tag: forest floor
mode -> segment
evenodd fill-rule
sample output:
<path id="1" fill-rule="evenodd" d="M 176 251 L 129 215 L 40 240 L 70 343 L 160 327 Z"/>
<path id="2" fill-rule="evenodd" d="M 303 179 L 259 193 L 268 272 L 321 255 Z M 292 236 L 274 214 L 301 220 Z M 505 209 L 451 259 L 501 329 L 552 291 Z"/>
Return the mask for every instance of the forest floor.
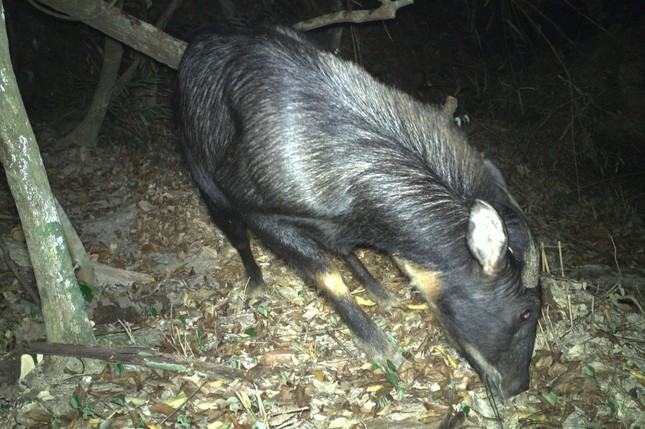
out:
<path id="1" fill-rule="evenodd" d="M 46 124 L 35 126 L 54 194 L 64 208 L 92 258 L 104 264 L 154 276 L 152 283 L 100 284 L 88 305 L 99 344 L 154 347 L 156 351 L 240 369 L 241 378 L 197 368 L 186 373 L 114 362 L 74 368 L 56 380 L 43 375 L 41 364 L 19 381 L 18 345 L 45 339 L 37 309 L 3 259 L 0 264 L 0 428 L 90 427 L 329 428 L 394 428 L 439 427 L 523 428 L 532 427 L 585 428 L 645 428 L 645 315 L 642 308 L 645 259 L 643 222 L 635 202 L 624 199 L 625 217 L 608 227 L 595 220 L 587 203 L 554 196 L 562 187 L 554 178 L 542 177 L 526 183 L 510 182 L 519 202 L 527 211 L 547 263 L 543 267 L 544 304 L 532 363 L 530 390 L 504 402 L 487 395 L 475 372 L 454 350 L 422 300 L 388 258 L 366 249 L 357 252 L 369 270 L 400 298 L 403 307 L 384 310 L 375 305 L 337 260 L 361 307 L 393 338 L 409 358 L 395 374 L 365 361 L 352 342 L 349 331 L 322 297 L 256 240 L 252 247 L 269 289 L 252 307 L 244 304 L 244 273 L 237 253 L 213 225 L 168 130 L 157 131 L 150 144 L 134 148 L 125 144 L 100 145 L 81 158 L 78 150 L 60 150 L 53 142 L 55 133 Z M 5 182 L 0 183 L 0 235 L 25 281 L 33 284 L 19 221 Z M 473 124 L 466 130 L 477 147 L 494 153 L 517 132 L 498 126 Z M 575 190 L 567 189 L 562 195 L 575 195 Z M 502 158 L 503 168 L 514 161 Z"/>

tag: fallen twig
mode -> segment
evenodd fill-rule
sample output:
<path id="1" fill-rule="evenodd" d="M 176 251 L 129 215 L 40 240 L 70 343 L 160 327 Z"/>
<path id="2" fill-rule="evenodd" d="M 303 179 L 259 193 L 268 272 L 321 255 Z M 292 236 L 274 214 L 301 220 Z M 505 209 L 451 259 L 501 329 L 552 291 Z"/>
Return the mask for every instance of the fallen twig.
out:
<path id="1" fill-rule="evenodd" d="M 242 379 L 245 375 L 243 371 L 226 366 L 159 352 L 152 348 L 140 347 L 120 347 L 39 342 L 28 344 L 26 353 L 63 356 L 80 357 L 141 366 L 186 374 L 191 374 L 199 372 L 226 379 Z"/>

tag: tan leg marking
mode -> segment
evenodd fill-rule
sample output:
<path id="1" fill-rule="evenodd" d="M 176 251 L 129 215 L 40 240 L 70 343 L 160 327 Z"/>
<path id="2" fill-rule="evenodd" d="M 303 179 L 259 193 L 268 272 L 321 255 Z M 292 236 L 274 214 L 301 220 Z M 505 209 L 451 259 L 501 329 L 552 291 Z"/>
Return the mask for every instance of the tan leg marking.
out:
<path id="1" fill-rule="evenodd" d="M 411 280 L 411 285 L 421 293 L 425 300 L 434 305 L 438 299 L 442 289 L 443 285 L 440 272 L 430 271 L 419 265 L 396 256 L 393 256 L 393 259 L 406 276 Z"/>
<path id="2" fill-rule="evenodd" d="M 339 299 L 347 297 L 351 297 L 350 292 L 348 288 L 345 284 L 340 274 L 335 270 L 334 270 L 315 278 L 315 281 L 318 286 L 328 294 L 334 298 Z"/>

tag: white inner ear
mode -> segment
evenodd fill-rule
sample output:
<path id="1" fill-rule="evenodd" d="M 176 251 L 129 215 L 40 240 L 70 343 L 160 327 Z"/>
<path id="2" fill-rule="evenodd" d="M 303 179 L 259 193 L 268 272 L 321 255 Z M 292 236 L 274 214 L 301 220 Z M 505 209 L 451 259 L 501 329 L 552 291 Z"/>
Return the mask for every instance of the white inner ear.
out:
<path id="1" fill-rule="evenodd" d="M 487 203 L 481 200 L 476 200 L 471 210 L 469 221 L 467 240 L 468 245 L 473 255 L 482 267 L 485 274 L 490 275 L 496 274 L 502 268 L 506 255 L 507 243 L 508 241 L 502 219 L 494 208 Z"/>

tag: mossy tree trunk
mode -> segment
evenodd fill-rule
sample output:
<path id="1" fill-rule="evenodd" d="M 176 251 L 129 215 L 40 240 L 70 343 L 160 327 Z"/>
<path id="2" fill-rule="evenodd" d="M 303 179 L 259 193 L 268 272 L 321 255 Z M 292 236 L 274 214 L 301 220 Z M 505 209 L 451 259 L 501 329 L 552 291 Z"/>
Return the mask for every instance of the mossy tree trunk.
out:
<path id="1" fill-rule="evenodd" d="M 52 194 L 37 143 L 28 119 L 17 84 L 11 63 L 2 3 L 0 1 L 0 158 L 5 170 L 9 186 L 19 213 L 31 259 L 42 304 L 42 311 L 48 341 L 81 344 L 90 344 L 95 340 L 74 272 L 71 259 L 66 246 L 54 198 Z"/>

